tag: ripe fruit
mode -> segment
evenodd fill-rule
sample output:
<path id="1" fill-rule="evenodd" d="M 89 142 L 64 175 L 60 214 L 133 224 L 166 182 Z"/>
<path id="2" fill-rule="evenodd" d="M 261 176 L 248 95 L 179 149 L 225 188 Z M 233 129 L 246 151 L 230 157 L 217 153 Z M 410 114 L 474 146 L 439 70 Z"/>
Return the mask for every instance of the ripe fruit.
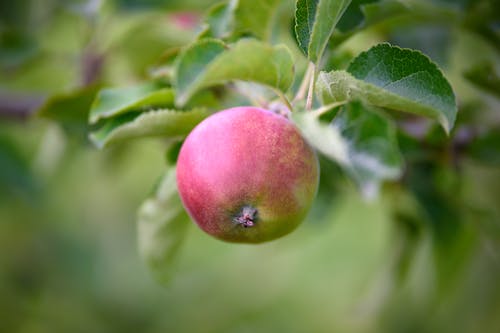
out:
<path id="1" fill-rule="evenodd" d="M 180 151 L 177 166 L 177 184 L 182 201 L 191 218 L 207 233 L 219 239 L 231 242 L 258 243 L 272 240 L 287 234 L 297 227 L 307 214 L 316 193 L 318 185 L 319 166 L 315 153 L 304 140 L 294 125 L 284 117 L 263 109 L 252 107 L 238 107 L 219 112 L 202 121 L 188 136 Z"/>

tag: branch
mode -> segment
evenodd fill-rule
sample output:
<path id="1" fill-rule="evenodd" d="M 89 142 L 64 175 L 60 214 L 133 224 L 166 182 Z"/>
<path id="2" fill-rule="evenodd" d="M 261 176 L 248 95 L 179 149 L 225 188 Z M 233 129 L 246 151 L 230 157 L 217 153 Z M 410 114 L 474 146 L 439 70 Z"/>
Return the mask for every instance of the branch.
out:
<path id="1" fill-rule="evenodd" d="M 39 95 L 32 95 L 17 93 L 2 91 L 0 91 L 0 118 L 9 118 L 14 119 L 23 120 L 29 117 L 35 110 L 41 106 L 45 99 L 45 96 Z"/>

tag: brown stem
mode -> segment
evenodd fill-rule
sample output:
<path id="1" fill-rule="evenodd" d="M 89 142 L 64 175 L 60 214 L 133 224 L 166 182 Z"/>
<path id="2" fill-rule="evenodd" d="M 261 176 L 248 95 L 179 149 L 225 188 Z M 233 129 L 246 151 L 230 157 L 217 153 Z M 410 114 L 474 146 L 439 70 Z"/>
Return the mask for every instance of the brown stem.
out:
<path id="1" fill-rule="evenodd" d="M 9 118 L 14 119 L 23 120 L 29 117 L 44 101 L 45 97 L 40 95 L 32 95 L 16 93 L 10 92 L 0 91 L 0 118 Z"/>
<path id="2" fill-rule="evenodd" d="M 82 86 L 86 86 L 91 84 L 95 82 L 99 78 L 101 74 L 104 61 L 104 57 L 99 54 L 90 52 L 86 52 L 83 56 L 82 63 L 81 68 L 82 66 Z"/>

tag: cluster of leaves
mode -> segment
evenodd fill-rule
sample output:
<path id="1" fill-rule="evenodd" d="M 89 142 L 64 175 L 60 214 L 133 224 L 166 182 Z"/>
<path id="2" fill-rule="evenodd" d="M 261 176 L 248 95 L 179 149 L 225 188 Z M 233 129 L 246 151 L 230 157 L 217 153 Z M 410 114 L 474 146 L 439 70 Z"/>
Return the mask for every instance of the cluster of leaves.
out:
<path id="1" fill-rule="evenodd" d="M 476 135 L 464 147 L 456 140 L 453 130 L 457 115 L 457 102 L 451 86 L 436 63 L 419 51 L 381 43 L 356 54 L 344 69 L 334 64 L 342 43 L 362 32 L 374 27 L 390 28 L 392 23 L 407 20 L 417 22 L 446 22 L 466 27 L 495 43 L 499 37 L 486 22 L 476 19 L 488 8 L 494 11 L 494 1 L 473 1 L 452 5 L 441 1 L 355 0 L 297 0 L 294 5 L 293 25 L 295 45 L 289 44 L 290 30 L 277 23 L 281 18 L 291 22 L 293 10 L 289 1 L 269 0 L 238 0 L 221 2 L 208 10 L 197 36 L 189 44 L 169 49 L 145 82 L 134 86 L 103 89 L 91 95 L 92 105 L 81 113 L 89 118 L 90 140 L 99 148 L 137 138 L 155 136 L 177 144 L 201 121 L 211 113 L 231 105 L 251 102 L 269 108 L 278 104 L 292 111 L 290 117 L 306 138 L 322 155 L 335 163 L 354 181 L 365 196 L 376 197 L 383 182 L 390 181 L 392 191 L 398 196 L 410 196 L 418 208 L 399 205 L 395 210 L 395 217 L 408 230 L 421 229 L 421 220 L 429 221 L 440 248 L 449 249 L 446 242 L 455 243 L 462 227 L 461 216 L 447 194 L 450 184 L 460 183 L 460 178 L 452 164 L 454 153 L 468 151 L 473 156 L 488 156 L 490 152 L 482 142 L 494 140 L 492 129 Z M 180 204 L 172 187 L 172 165 L 168 169 L 155 198 L 146 201 L 140 211 L 139 220 L 140 246 L 145 257 L 160 274 L 160 280 L 169 274 L 164 272 L 184 233 L 185 217 L 178 209 Z M 471 67 L 464 75 L 474 84 L 498 95 L 498 76 L 492 74 L 492 64 Z M 89 95 L 77 94 L 53 99 L 44 105 L 39 114 L 64 122 L 64 102 Z M 439 178 L 444 170 L 448 170 L 450 182 L 424 182 L 430 178 Z M 407 124 L 424 126 L 425 132 L 415 134 Z M 441 267 L 446 255 L 446 250 L 438 253 Z M 170 159 L 175 163 L 175 152 Z"/>

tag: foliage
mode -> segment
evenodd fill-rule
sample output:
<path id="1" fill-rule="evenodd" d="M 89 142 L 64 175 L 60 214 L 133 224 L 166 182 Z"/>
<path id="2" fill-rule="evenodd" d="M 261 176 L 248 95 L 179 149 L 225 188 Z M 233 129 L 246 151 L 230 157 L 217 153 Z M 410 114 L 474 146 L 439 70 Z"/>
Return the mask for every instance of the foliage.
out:
<path id="1" fill-rule="evenodd" d="M 78 261 L 85 257 L 80 251 L 92 252 L 92 237 L 81 238 L 53 220 L 102 221 L 103 229 L 124 230 L 107 219 L 133 219 L 138 208 L 138 229 L 126 235 L 138 236 L 140 253 L 160 282 L 175 286 L 176 272 L 189 280 L 189 264 L 202 265 L 199 272 L 209 269 L 201 263 L 209 256 L 234 251 L 236 257 L 227 264 L 248 260 L 253 250 L 272 261 L 274 249 L 286 263 L 285 248 L 274 244 L 257 249 L 212 245 L 200 236 L 181 250 L 189 223 L 176 192 L 174 177 L 176 155 L 185 136 L 208 115 L 228 107 L 252 104 L 286 114 L 320 155 L 322 183 L 306 228 L 282 242 L 301 269 L 287 268 L 300 275 L 289 287 L 311 284 L 320 267 L 330 264 L 326 250 L 338 262 L 358 258 L 363 267 L 370 264 L 351 250 L 374 260 L 371 245 L 382 253 L 376 260 L 379 269 L 363 270 L 374 289 L 358 297 L 351 293 L 340 299 L 360 298 L 366 324 L 345 318 L 345 309 L 335 311 L 335 318 L 315 325 L 314 315 L 308 314 L 303 328 L 315 331 L 365 331 L 493 332 L 500 328 L 497 316 L 500 302 L 498 254 L 500 250 L 499 136 L 500 8 L 495 0 L 308 0 L 146 1 L 20 1 L 1 4 L 0 45 L 0 199 L 1 241 L 6 249 L 0 259 L 7 279 L 0 311 L 11 301 L 18 313 L 31 307 L 16 299 L 33 301 L 44 282 L 33 277 L 54 278 L 58 269 L 41 265 L 21 252 L 22 244 L 44 264 L 52 255 L 76 276 L 80 272 L 63 253 Z M 322 231 L 335 228 L 338 215 L 347 206 L 364 224 L 350 221 L 339 226 L 352 242 L 337 249 Z M 261 312 L 231 323 L 217 324 L 215 318 L 207 331 L 245 330 L 244 322 L 258 325 Z M 258 298 L 250 277 L 237 275 L 227 278 L 250 288 L 245 297 L 268 305 L 278 317 L 286 311 Z M 14 316 L 5 322 L 6 331 L 37 331 L 35 322 L 24 326 Z M 279 325 L 260 323 L 263 330 L 285 330 L 296 327 L 276 319 Z M 137 324 L 113 329 L 121 332 L 138 328 L 151 317 L 140 314 Z M 384 237 L 378 238 L 376 222 L 387 221 Z M 251 261 L 248 267 L 267 270 L 266 263 Z M 53 245 L 38 251 L 36 238 Z M 149 197 L 146 190 L 160 177 L 160 183 Z M 284 279 L 292 279 L 274 266 L 271 271 Z M 347 266 L 348 280 L 355 279 L 357 272 Z M 289 302 L 285 292 L 277 297 L 282 305 Z M 310 301 L 305 292 L 286 290 Z M 243 307 L 230 312 L 235 316 L 250 309 Z M 281 284 L 270 282 L 269 292 Z M 306 240 L 319 238 L 318 246 Z M 290 311 L 299 316 L 303 307 Z M 351 291 L 360 286 L 350 281 Z M 176 257 L 185 250 L 186 259 Z M 70 330 L 61 323 L 60 331 Z M 235 268 L 247 273 L 241 264 Z"/>

